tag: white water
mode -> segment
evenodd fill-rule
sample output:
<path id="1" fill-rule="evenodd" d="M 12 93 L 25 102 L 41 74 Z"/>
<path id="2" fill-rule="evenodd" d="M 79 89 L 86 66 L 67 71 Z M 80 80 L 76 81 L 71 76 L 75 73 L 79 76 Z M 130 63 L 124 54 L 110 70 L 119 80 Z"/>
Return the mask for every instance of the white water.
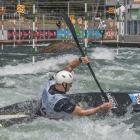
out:
<path id="1" fill-rule="evenodd" d="M 132 115 L 128 114 L 126 116 L 119 118 L 113 116 L 107 117 L 104 119 L 98 119 L 94 116 L 81 118 L 76 118 L 70 121 L 58 121 L 50 120 L 43 118 L 38 119 L 28 124 L 15 125 L 8 128 L 0 128 L 0 140 L 39 140 L 37 139 L 46 140 L 86 140 L 84 139 L 91 140 L 127 140 L 140 140 L 140 128 L 138 124 L 135 128 L 135 121 L 138 119 L 134 119 Z M 15 60 L 7 65 L 0 67 L 0 83 L 5 83 L 0 89 L 0 96 L 1 94 L 0 103 L 0 107 L 13 103 L 26 100 L 31 98 L 40 97 L 45 83 L 50 74 L 59 70 L 63 68 L 69 60 L 76 58 L 79 55 L 67 54 L 54 57 L 46 57 L 46 59 L 39 60 L 33 65 L 31 61 L 14 64 Z M 91 64 L 96 75 L 98 79 L 104 90 L 119 91 L 128 91 L 133 90 L 137 91 L 140 90 L 140 67 L 139 63 L 140 55 L 140 50 L 127 48 L 119 50 L 118 56 L 115 49 L 95 48 L 96 49 L 91 49 L 89 55 Z M 75 70 L 75 77 L 73 86 L 70 93 L 74 92 L 95 91 L 99 90 L 90 73 L 86 66 L 81 65 L 80 67 Z M 129 122 L 129 119 L 133 119 L 130 123 L 126 123 L 126 121 Z"/>
<path id="2" fill-rule="evenodd" d="M 37 140 L 40 138 L 43 140 L 70 140 L 80 140 L 78 139 L 86 140 L 84 139 L 90 140 L 94 140 L 92 139 L 99 140 L 113 140 L 111 139 L 118 140 L 139 140 L 140 136 L 134 132 L 132 125 L 130 123 L 129 125 L 121 122 L 117 119 L 108 118 L 104 120 L 91 120 L 87 118 L 79 118 L 69 121 L 57 121 L 51 120 L 51 121 L 47 119 L 41 118 L 29 124 L 16 125 L 9 128 L 2 128 L 0 131 L 1 131 L 0 136 L 1 138 L 9 140 L 13 140 L 17 139 L 24 140 L 30 139 Z"/>

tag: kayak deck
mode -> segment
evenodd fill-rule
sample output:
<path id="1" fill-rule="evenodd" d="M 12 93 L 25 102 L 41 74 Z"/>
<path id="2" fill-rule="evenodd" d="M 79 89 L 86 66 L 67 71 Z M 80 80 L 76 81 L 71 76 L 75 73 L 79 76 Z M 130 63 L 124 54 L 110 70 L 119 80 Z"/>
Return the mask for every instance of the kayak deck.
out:
<path id="1" fill-rule="evenodd" d="M 40 104 L 40 99 L 35 99 L 31 100 L 18 103 L 13 104 L 5 107 L 0 108 L 0 124 L 3 126 L 8 126 L 19 123 L 31 121 L 36 118 L 40 116 L 37 115 L 38 110 L 39 112 Z M 140 104 L 139 100 L 140 94 L 139 92 L 132 92 L 134 93 L 125 92 L 119 93 L 121 92 L 108 92 L 104 93 L 106 94 L 110 102 L 111 101 L 113 105 L 112 109 L 112 113 L 118 116 L 123 115 L 127 112 L 128 107 L 130 107 L 131 105 L 132 111 L 132 112 L 136 112 L 140 111 Z M 68 96 L 77 104 L 85 108 L 95 107 L 103 103 L 104 99 L 102 97 L 100 92 L 87 92 L 89 93 L 84 93 L 70 94 L 66 96 Z M 105 113 L 107 113 L 106 111 Z"/>

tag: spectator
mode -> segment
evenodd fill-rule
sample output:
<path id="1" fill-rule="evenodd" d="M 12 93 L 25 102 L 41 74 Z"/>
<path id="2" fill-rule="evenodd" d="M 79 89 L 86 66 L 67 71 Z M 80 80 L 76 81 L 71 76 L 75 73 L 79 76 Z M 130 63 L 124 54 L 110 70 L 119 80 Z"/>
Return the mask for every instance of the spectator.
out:
<path id="1" fill-rule="evenodd" d="M 103 40 L 105 32 L 105 31 L 107 24 L 106 26 L 105 21 L 101 21 L 99 24 L 98 28 L 102 36 L 102 40 Z"/>
<path id="2" fill-rule="evenodd" d="M 56 23 L 56 25 L 58 28 L 59 29 L 60 29 L 62 24 L 60 20 L 59 19 Z"/>

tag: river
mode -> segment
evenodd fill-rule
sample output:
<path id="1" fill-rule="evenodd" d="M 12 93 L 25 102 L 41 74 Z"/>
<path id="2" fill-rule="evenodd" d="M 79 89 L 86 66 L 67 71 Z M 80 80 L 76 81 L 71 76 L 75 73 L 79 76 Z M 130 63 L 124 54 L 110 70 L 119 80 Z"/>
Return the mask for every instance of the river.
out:
<path id="1" fill-rule="evenodd" d="M 122 117 L 110 116 L 103 118 L 96 118 L 96 116 L 85 117 L 79 118 L 77 117 L 72 120 L 68 121 L 62 121 L 50 120 L 45 118 L 41 118 L 37 119 L 30 123 L 26 124 L 14 125 L 10 127 L 6 128 L 0 127 L 0 140 L 43 140 L 85 140 L 133 140 L 140 140 L 140 113 L 132 114 L 127 113 Z M 58 54 L 42 54 L 35 56 L 36 61 L 34 65 L 32 62 L 32 57 L 24 54 L 15 54 L 19 56 L 10 55 L 6 57 L 1 57 L 0 60 L 0 107 L 8 105 L 14 103 L 18 102 L 23 101 L 41 96 L 43 88 L 46 82 L 50 75 L 57 71 L 61 70 L 69 61 L 80 56 L 78 49 L 73 51 L 65 52 Z M 88 49 L 88 56 L 89 56 L 91 65 L 102 88 L 106 91 L 140 91 L 140 49 L 136 48 L 119 48 L 118 53 L 116 48 L 93 47 Z M 99 91 L 97 86 L 88 69 L 88 67 L 84 65 L 80 65 L 74 72 L 74 83 L 71 90 L 69 94 L 71 93 L 75 93 L 93 91 Z"/>

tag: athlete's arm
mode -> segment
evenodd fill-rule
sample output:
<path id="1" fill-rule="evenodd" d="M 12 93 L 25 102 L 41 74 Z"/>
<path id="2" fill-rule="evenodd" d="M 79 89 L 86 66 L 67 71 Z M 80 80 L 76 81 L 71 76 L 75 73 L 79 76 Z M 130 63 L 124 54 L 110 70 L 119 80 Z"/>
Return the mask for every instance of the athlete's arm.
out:
<path id="1" fill-rule="evenodd" d="M 111 102 L 108 102 L 104 103 L 101 105 L 94 108 L 88 109 L 84 109 L 79 106 L 76 106 L 73 112 L 74 115 L 85 116 L 92 115 L 98 112 L 105 110 L 111 109 L 112 107 L 112 103 Z"/>
<path id="2" fill-rule="evenodd" d="M 88 57 L 86 56 L 84 57 L 80 57 L 80 59 L 78 59 L 78 58 L 69 63 L 69 64 L 63 69 L 68 71 L 71 72 L 77 67 L 81 64 L 81 61 L 84 65 L 85 64 L 89 63 Z"/>

